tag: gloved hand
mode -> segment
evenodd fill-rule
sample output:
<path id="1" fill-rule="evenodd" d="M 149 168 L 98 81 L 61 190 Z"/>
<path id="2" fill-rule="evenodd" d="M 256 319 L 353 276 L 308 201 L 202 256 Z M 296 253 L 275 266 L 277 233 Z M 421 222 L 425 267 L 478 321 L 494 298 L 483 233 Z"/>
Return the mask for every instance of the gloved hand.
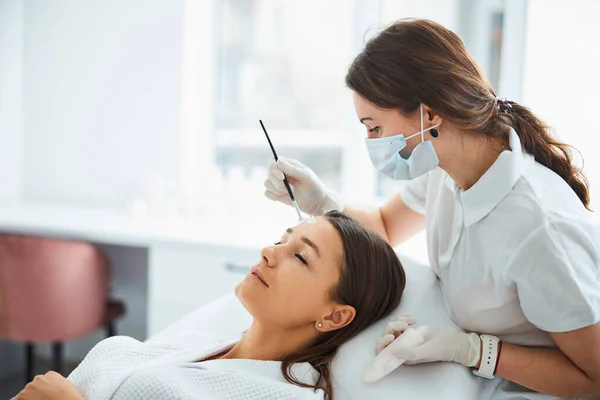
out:
<path id="1" fill-rule="evenodd" d="M 416 321 L 413 317 L 406 315 L 399 315 L 394 317 L 387 327 L 384 333 L 377 342 L 377 353 L 379 353 L 390 344 L 399 336 L 410 326 L 416 323 Z"/>
<path id="2" fill-rule="evenodd" d="M 481 340 L 478 334 L 470 333 L 465 333 L 450 329 L 444 330 L 434 330 L 429 328 L 422 334 L 424 341 L 421 345 L 414 346 L 400 347 L 394 351 L 394 355 L 399 359 L 405 359 L 407 365 L 439 361 L 454 362 L 469 367 L 474 367 L 479 363 L 481 356 Z"/>
<path id="3" fill-rule="evenodd" d="M 278 201 L 291 205 L 292 203 L 283 181 L 285 173 L 299 207 L 304 213 L 311 215 L 322 215 L 331 210 L 342 210 L 343 206 L 338 194 L 331 190 L 328 190 L 325 185 L 312 170 L 303 164 L 296 160 L 287 158 L 280 158 L 276 163 L 273 159 L 269 165 L 269 175 L 264 184 L 266 189 L 265 196 L 271 200 Z"/>

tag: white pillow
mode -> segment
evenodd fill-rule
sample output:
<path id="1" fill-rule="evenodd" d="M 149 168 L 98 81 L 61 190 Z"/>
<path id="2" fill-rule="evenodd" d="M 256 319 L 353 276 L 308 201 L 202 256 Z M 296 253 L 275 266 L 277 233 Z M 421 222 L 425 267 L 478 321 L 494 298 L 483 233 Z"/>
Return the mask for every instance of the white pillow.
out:
<path id="1" fill-rule="evenodd" d="M 397 314 L 410 314 L 416 318 L 418 324 L 426 324 L 432 327 L 457 327 L 447 315 L 438 280 L 430 268 L 405 257 L 401 257 L 407 277 L 406 289 L 400 306 L 390 317 L 376 323 L 342 346 L 332 364 L 334 395 L 335 400 L 396 399 L 449 399 L 478 400 L 490 398 L 499 380 L 489 381 L 476 377 L 465 367 L 450 363 L 436 363 L 412 366 L 402 366 L 378 382 L 367 384 L 362 381 L 365 369 L 374 358 L 376 343 L 391 318 Z M 148 340 L 154 342 L 163 342 L 181 345 L 193 345 L 199 332 L 209 332 L 220 336 L 225 340 L 234 339 L 249 327 L 252 318 L 233 295 L 227 295 L 203 306 Z"/>
<path id="2" fill-rule="evenodd" d="M 400 256 L 407 278 L 406 288 L 400 305 L 391 316 L 374 324 L 342 347 L 333 362 L 334 392 L 335 399 L 350 399 L 354 400 L 371 399 L 410 399 L 417 398 L 423 400 L 432 399 L 483 399 L 490 398 L 493 391 L 498 384 L 497 380 L 489 381 L 475 377 L 468 368 L 452 363 L 435 363 L 400 367 L 378 382 L 367 384 L 363 382 L 364 371 L 372 361 L 376 353 L 376 342 L 384 331 L 390 319 L 396 314 L 409 314 L 416 318 L 418 324 L 426 324 L 433 328 L 458 328 L 448 316 L 438 280 L 429 267 L 418 263 L 413 260 Z"/>

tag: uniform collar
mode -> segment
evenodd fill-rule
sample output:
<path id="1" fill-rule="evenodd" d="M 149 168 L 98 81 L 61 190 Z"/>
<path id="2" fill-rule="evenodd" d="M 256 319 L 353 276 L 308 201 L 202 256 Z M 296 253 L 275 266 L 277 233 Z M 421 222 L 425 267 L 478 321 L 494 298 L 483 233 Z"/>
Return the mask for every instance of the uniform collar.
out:
<path id="1" fill-rule="evenodd" d="M 490 213 L 512 189 L 518 180 L 522 175 L 526 165 L 525 161 L 526 155 L 522 150 L 520 139 L 512 127 L 509 134 L 509 143 L 511 150 L 506 150 L 501 153 L 493 164 L 475 184 L 466 191 L 461 191 L 448 175 L 446 181 L 447 186 L 454 190 L 459 190 L 463 211 L 463 220 L 465 227 L 475 224 Z"/>

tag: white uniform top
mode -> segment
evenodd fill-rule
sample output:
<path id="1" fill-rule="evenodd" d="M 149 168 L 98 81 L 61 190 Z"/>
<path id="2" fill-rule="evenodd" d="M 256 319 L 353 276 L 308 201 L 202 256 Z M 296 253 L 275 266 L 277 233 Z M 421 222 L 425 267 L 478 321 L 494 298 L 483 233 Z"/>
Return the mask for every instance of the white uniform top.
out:
<path id="1" fill-rule="evenodd" d="M 497 335 L 504 341 L 520 345 L 555 346 L 547 332 L 565 332 L 592 325 L 600 321 L 600 227 L 565 181 L 551 170 L 536 162 L 532 156 L 522 151 L 518 135 L 511 129 L 509 140 L 512 151 L 504 151 L 476 184 L 466 191 L 461 190 L 448 175 L 439 168 L 409 183 L 400 196 L 412 210 L 426 215 L 427 239 L 430 264 L 440 280 L 448 311 L 457 324 L 467 331 Z"/>

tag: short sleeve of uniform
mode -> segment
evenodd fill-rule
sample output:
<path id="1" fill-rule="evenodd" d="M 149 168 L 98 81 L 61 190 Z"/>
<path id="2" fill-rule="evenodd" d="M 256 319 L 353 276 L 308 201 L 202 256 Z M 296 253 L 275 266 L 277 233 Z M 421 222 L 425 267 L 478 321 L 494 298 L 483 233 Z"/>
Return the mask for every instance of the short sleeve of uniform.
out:
<path id="1" fill-rule="evenodd" d="M 565 332 L 592 325 L 600 321 L 600 287 L 599 272 L 600 264 L 598 227 L 578 221 L 549 222 L 531 234 L 520 247 L 508 266 L 506 278 L 515 285 L 524 315 L 533 324 L 542 330 L 549 332 Z"/>
<path id="2" fill-rule="evenodd" d="M 409 208 L 418 213 L 425 215 L 426 211 L 426 197 L 430 173 L 428 173 L 417 178 L 406 182 L 400 191 L 400 196 L 402 200 Z"/>

